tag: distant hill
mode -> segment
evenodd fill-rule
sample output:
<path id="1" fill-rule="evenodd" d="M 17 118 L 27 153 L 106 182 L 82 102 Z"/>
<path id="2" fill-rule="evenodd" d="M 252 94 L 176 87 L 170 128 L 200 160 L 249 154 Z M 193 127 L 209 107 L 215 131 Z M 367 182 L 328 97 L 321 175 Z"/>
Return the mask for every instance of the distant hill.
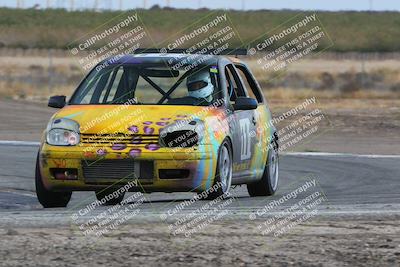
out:
<path id="1" fill-rule="evenodd" d="M 118 21 L 117 16 L 122 17 L 121 12 L 109 12 L 79 11 L 69 12 L 65 10 L 50 10 L 16 9 L 0 8 L 0 47 L 39 48 L 51 48 L 66 49 L 70 43 L 84 35 L 109 21 Z M 386 52 L 400 51 L 400 13 L 396 12 L 329 12 L 315 11 L 318 18 L 333 41 L 333 46 L 328 47 L 328 51 Z M 195 22 L 214 12 L 206 9 L 199 10 L 167 9 L 154 8 L 150 10 L 137 10 L 138 14 L 145 27 L 152 39 L 152 43 L 144 44 L 151 48 Z M 228 11 L 228 17 L 240 36 L 234 45 L 241 46 L 256 42 L 256 38 L 270 31 L 291 19 L 288 23 L 284 24 L 283 28 L 296 22 L 296 15 L 303 12 L 286 10 L 278 11 L 260 10 L 262 11 Z M 304 12 L 311 15 L 314 12 Z"/>

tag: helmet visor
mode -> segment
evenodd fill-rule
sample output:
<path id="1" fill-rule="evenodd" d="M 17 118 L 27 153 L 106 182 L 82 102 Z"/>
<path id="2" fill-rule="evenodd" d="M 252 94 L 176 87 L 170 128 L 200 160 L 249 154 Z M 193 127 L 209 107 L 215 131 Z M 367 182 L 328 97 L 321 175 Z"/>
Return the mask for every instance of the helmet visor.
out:
<path id="1" fill-rule="evenodd" d="M 189 91 L 196 91 L 201 89 L 207 86 L 208 84 L 207 82 L 203 81 L 198 81 L 190 83 L 187 86 Z"/>

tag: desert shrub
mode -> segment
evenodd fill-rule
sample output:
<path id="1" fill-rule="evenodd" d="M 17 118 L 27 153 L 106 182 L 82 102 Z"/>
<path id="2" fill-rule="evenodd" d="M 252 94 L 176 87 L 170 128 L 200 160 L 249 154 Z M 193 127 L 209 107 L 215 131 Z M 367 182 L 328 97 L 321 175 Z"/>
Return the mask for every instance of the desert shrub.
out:
<path id="1" fill-rule="evenodd" d="M 360 85 L 360 89 L 363 88 L 373 88 L 375 85 L 375 83 L 373 79 L 372 80 L 372 75 L 369 73 L 363 72 L 359 72 L 355 74 L 355 77 L 356 83 Z"/>
<path id="2" fill-rule="evenodd" d="M 319 75 L 320 83 L 320 84 L 317 88 L 322 90 L 329 89 L 333 89 L 335 85 L 335 80 L 332 74 L 328 72 L 324 72 Z"/>
<path id="3" fill-rule="evenodd" d="M 290 72 L 292 73 L 288 73 L 283 79 L 283 84 L 281 84 L 281 86 L 288 87 L 299 88 L 303 88 L 307 87 L 307 79 L 304 74 L 301 74 L 297 72 Z"/>
<path id="4" fill-rule="evenodd" d="M 400 83 L 396 83 L 394 84 L 390 87 L 390 89 L 391 91 L 396 92 L 400 92 Z"/>
<path id="5" fill-rule="evenodd" d="M 368 72 L 369 76 L 370 76 L 372 81 L 376 83 L 384 82 L 387 77 L 387 70 L 377 69 L 379 70 L 373 70 L 370 72 Z M 391 71 L 390 73 L 392 73 Z"/>
<path id="6" fill-rule="evenodd" d="M 43 75 L 44 71 L 44 67 L 40 65 L 30 65 L 29 67 L 29 71 L 30 71 L 32 76 Z"/>
<path id="7" fill-rule="evenodd" d="M 360 90 L 361 88 L 360 80 L 356 78 L 356 73 L 352 71 L 350 72 L 348 72 L 340 73 L 338 76 L 342 83 L 340 87 L 339 88 L 341 93 L 344 94 L 351 94 Z"/>

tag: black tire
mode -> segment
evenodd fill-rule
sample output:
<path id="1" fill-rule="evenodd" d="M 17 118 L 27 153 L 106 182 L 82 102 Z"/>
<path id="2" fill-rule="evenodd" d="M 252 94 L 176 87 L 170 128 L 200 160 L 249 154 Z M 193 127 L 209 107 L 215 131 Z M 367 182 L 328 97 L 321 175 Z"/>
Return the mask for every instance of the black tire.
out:
<path id="1" fill-rule="evenodd" d="M 72 193 L 73 192 L 56 192 L 46 189 L 43 183 L 40 171 L 39 158 L 39 154 L 36 161 L 35 180 L 36 193 L 39 203 L 45 208 L 66 207 L 68 204 L 70 200 Z"/>
<path id="2" fill-rule="evenodd" d="M 226 163 L 228 168 L 229 168 L 228 176 L 228 180 L 225 187 L 223 186 L 218 186 L 216 191 L 208 191 L 207 197 L 203 198 L 207 200 L 212 200 L 222 196 L 228 196 L 231 185 L 232 179 L 232 165 L 233 167 L 232 151 L 231 146 L 228 140 L 225 139 L 221 145 L 218 152 L 218 157 L 215 175 L 214 182 L 213 186 L 214 186 L 218 184 L 222 184 L 224 182 L 221 180 L 220 169 L 220 164 L 223 164 L 221 160 L 221 156 L 222 157 L 224 152 L 228 152 L 229 161 L 230 162 Z"/>
<path id="3" fill-rule="evenodd" d="M 110 199 L 107 200 L 106 197 L 107 196 L 114 193 L 116 191 L 112 189 L 105 189 L 103 190 L 97 191 L 95 192 L 97 200 L 101 202 L 104 198 L 105 201 L 103 205 L 107 206 L 112 205 L 116 205 L 121 203 L 124 198 L 126 192 L 118 194 L 118 197 L 114 197 L 114 196 Z"/>
<path id="4" fill-rule="evenodd" d="M 248 192 L 251 197 L 262 196 L 270 196 L 274 195 L 278 188 L 279 174 L 278 169 L 279 171 L 279 163 L 278 146 L 275 140 L 271 145 L 268 151 L 268 155 L 262 178 L 262 179 L 254 183 L 247 184 L 247 188 Z M 275 156 L 276 164 L 276 177 L 274 180 L 272 177 L 271 169 L 269 164 L 272 162 L 272 158 L 273 154 Z"/>

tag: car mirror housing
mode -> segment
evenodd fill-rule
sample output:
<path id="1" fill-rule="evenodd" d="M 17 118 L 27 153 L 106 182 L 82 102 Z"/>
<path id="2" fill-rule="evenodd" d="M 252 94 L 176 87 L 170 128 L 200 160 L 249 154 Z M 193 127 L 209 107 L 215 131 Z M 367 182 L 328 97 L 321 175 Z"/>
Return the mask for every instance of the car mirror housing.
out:
<path id="1" fill-rule="evenodd" d="M 251 110 L 256 109 L 258 105 L 257 100 L 254 99 L 250 97 L 238 97 L 233 105 L 234 110 Z"/>
<path id="2" fill-rule="evenodd" d="M 57 95 L 59 96 L 52 96 L 49 98 L 48 105 L 49 107 L 58 108 L 63 108 L 66 104 L 66 96 L 62 95 Z"/>

